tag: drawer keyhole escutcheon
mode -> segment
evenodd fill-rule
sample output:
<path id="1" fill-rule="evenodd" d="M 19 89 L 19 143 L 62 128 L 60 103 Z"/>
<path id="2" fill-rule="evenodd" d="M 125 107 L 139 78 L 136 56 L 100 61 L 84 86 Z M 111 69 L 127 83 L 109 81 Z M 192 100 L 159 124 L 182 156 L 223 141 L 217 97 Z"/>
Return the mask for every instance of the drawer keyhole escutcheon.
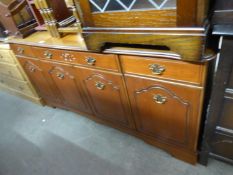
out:
<path id="1" fill-rule="evenodd" d="M 48 51 L 46 51 L 45 50 L 44 55 L 47 59 L 52 59 L 53 54 Z"/>
<path id="2" fill-rule="evenodd" d="M 150 64 L 149 67 L 150 70 L 152 70 L 152 73 L 157 75 L 161 75 L 164 71 L 165 73 L 166 68 L 163 66 L 161 66 L 157 64 Z"/>
<path id="3" fill-rule="evenodd" d="M 77 59 L 75 58 L 74 55 L 67 53 L 62 53 L 61 57 L 66 61 L 72 62 L 73 61 Z"/>
<path id="4" fill-rule="evenodd" d="M 60 79 L 64 79 L 65 75 L 64 77 L 64 74 L 60 73 L 57 73 L 56 76 Z"/>
<path id="5" fill-rule="evenodd" d="M 86 58 L 86 60 L 87 64 L 91 65 L 95 65 L 96 61 L 96 59 L 91 57 L 90 57 Z"/>
<path id="6" fill-rule="evenodd" d="M 24 49 L 19 47 L 18 49 L 17 47 L 17 51 L 19 54 L 23 54 L 24 53 Z"/>
<path id="7" fill-rule="evenodd" d="M 167 97 L 163 96 L 159 94 L 157 94 L 153 96 L 153 100 L 157 103 L 159 104 L 163 104 L 167 102 Z"/>
<path id="8" fill-rule="evenodd" d="M 95 87 L 96 85 L 96 88 L 100 90 L 104 90 L 105 86 L 105 84 L 100 82 L 96 82 Z"/>

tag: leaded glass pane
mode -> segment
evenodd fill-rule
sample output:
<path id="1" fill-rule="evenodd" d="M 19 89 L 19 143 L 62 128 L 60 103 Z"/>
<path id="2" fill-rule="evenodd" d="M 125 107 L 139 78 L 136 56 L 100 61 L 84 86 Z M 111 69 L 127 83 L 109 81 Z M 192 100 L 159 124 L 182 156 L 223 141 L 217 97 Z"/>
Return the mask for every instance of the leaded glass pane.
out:
<path id="1" fill-rule="evenodd" d="M 100 13 L 115 11 L 124 11 L 143 10 L 152 10 L 171 9 L 175 9 L 176 7 L 176 0 L 89 0 L 90 4 L 91 4 L 92 12 L 102 12 Z"/>

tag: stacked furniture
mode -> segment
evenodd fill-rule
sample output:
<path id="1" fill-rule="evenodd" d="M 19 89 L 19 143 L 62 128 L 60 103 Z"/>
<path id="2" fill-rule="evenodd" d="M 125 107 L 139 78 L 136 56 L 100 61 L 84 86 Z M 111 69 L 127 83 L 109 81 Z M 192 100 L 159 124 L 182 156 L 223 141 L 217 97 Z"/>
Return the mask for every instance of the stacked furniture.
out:
<path id="1" fill-rule="evenodd" d="M 213 90 L 210 103 L 207 121 L 206 122 L 205 132 L 203 140 L 203 145 L 201 155 L 201 163 L 206 165 L 209 157 L 211 157 L 228 162 L 233 164 L 233 58 L 232 54 L 233 46 L 233 0 L 217 0 L 215 6 L 214 14 L 213 19 L 213 35 L 220 37 L 219 47 L 220 51 L 219 63 L 217 68 L 215 77 L 213 85 Z"/>
<path id="2" fill-rule="evenodd" d="M 37 93 L 34 88 L 31 84 L 23 70 L 20 65 L 14 54 L 10 49 L 8 44 L 0 43 L 0 89 L 17 95 L 32 101 L 36 103 L 41 104 L 41 100 L 37 94 Z"/>

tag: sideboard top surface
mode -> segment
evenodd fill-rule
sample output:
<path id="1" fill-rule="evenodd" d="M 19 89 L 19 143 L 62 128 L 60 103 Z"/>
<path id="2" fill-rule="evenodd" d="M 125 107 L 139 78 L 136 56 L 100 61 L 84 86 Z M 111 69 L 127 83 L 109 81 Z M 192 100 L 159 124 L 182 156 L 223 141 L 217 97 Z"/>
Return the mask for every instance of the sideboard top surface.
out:
<path id="1" fill-rule="evenodd" d="M 35 46 L 44 47 L 48 47 L 60 49 L 65 49 L 83 51 L 87 51 L 86 45 L 84 40 L 81 35 L 75 34 L 68 34 L 61 38 L 54 38 L 46 31 L 41 31 L 39 32 L 33 33 L 33 34 L 23 39 L 19 38 L 9 37 L 5 41 L 5 42 L 10 43 L 21 44 Z"/>

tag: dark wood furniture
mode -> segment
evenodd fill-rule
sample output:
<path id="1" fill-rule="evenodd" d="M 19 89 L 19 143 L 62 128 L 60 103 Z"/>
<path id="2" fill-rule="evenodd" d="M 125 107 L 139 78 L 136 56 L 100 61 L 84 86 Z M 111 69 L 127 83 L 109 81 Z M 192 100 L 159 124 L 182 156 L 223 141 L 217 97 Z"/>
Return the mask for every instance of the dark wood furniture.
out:
<path id="1" fill-rule="evenodd" d="M 3 25 L 5 28 L 6 29 L 5 32 L 7 35 L 11 35 L 19 37 L 25 37 L 29 35 L 34 32 L 34 28 L 35 28 L 37 24 L 29 8 L 26 0 L 4 0 L 0 1 L 0 20 Z"/>
<path id="2" fill-rule="evenodd" d="M 174 156 L 189 163 L 196 163 L 197 159 L 197 146 L 203 103 L 207 70 L 208 66 L 208 62 L 185 62 L 172 58 L 168 58 L 166 53 L 146 49 L 112 48 L 105 50 L 103 54 L 89 52 L 86 49 L 82 39 L 78 40 L 76 35 L 70 36 L 66 36 L 60 39 L 49 39 L 43 43 L 38 42 L 43 34 L 40 32 L 29 37 L 25 40 L 10 40 L 12 49 L 37 90 L 47 105 L 75 111 L 91 118 L 99 122 L 104 123 L 138 137 L 151 144 L 161 148 L 167 151 Z M 70 43 L 74 43 L 68 46 L 65 40 Z M 141 55 L 137 55 L 140 51 Z"/>
<path id="3" fill-rule="evenodd" d="M 233 164 L 233 58 L 232 54 L 233 46 L 233 5 L 233 0 L 217 0 L 215 5 L 215 9 L 213 19 L 214 28 L 213 31 L 213 35 L 220 37 L 220 41 L 219 46 L 220 52 L 219 63 L 216 71 L 214 80 L 213 85 L 213 89 L 210 102 L 205 129 L 205 132 L 203 138 L 202 150 L 200 156 L 200 162 L 205 165 L 207 164 L 209 156 L 232 164 Z"/>

